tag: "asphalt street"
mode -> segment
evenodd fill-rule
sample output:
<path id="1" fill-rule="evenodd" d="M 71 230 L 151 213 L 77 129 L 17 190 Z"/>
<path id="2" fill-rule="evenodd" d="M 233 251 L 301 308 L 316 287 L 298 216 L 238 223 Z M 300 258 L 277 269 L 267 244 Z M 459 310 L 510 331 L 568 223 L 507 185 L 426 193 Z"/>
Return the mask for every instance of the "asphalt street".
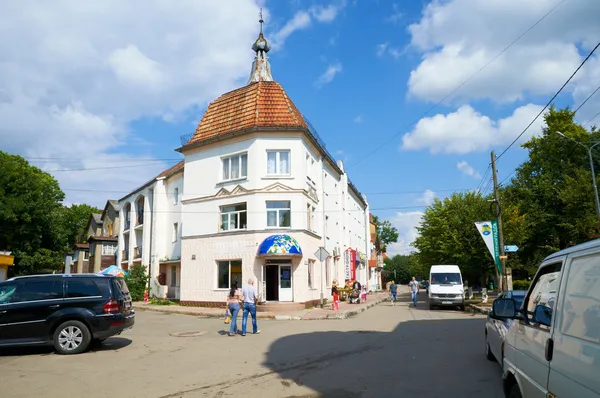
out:
<path id="1" fill-rule="evenodd" d="M 484 317 L 451 310 L 430 311 L 422 301 L 417 308 L 410 308 L 406 300 L 394 306 L 384 303 L 349 319 L 320 321 L 262 321 L 258 324 L 262 334 L 230 337 L 225 334 L 223 320 L 198 318 L 191 316 L 138 312 L 135 328 L 83 354 L 74 356 L 59 356 L 48 348 L 6 349 L 0 351 L 1 396 L 9 398 L 40 396 L 47 398 L 62 397 L 186 397 L 399 397 L 462 397 L 481 396 L 502 398 L 500 366 L 484 359 Z"/>

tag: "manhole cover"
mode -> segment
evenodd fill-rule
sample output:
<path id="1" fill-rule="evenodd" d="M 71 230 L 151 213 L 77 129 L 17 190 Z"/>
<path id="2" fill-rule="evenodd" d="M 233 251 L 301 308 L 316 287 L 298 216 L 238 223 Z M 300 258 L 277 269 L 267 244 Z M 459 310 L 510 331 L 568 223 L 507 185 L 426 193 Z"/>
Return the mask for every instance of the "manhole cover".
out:
<path id="1" fill-rule="evenodd" d="M 199 331 L 184 331 L 182 332 L 178 332 L 172 333 L 169 335 L 176 337 L 197 337 L 205 334 L 207 332 Z"/>

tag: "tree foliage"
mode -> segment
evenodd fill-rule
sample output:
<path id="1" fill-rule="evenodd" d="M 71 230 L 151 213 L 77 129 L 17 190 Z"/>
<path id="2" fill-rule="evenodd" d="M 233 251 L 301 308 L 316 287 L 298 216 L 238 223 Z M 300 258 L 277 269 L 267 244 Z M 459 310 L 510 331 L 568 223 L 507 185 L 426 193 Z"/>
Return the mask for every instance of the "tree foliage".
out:
<path id="1" fill-rule="evenodd" d="M 145 265 L 137 264 L 133 264 L 129 269 L 128 274 L 125 278 L 128 287 L 133 301 L 139 301 L 143 300 L 144 294 L 147 288 L 149 277 L 147 273 L 147 268 Z"/>
<path id="2" fill-rule="evenodd" d="M 21 157 L 0 151 L 0 222 L 0 250 L 10 250 L 15 257 L 15 265 L 13 271 L 17 274 L 29 274 L 55 271 L 62 267 L 65 250 L 70 249 L 75 242 L 75 238 L 81 229 L 81 224 L 87 222 L 88 210 L 98 210 L 85 205 L 76 205 L 69 207 L 63 207 L 62 203 L 64 195 L 56 179 L 49 174 L 31 165 Z"/>
<path id="3" fill-rule="evenodd" d="M 398 254 L 384 260 L 384 270 L 386 273 L 386 279 L 390 281 L 393 280 L 400 284 L 408 284 L 413 276 L 420 280 L 428 278 L 428 271 L 419 260 L 418 256 L 414 254 L 408 255 L 402 255 Z"/>
<path id="4" fill-rule="evenodd" d="M 600 133 L 594 128 L 589 132 L 573 120 L 574 113 L 568 109 L 557 110 L 552 108 L 545 114 L 545 126 L 541 132 L 522 145 L 528 152 L 528 159 L 517 168 L 515 175 L 509 184 L 500 188 L 500 196 L 505 244 L 519 246 L 518 252 L 509 254 L 507 266 L 513 268 L 513 279 L 525 279 L 534 273 L 543 258 L 556 251 L 600 236 L 595 207 L 594 196 L 587 146 L 600 141 Z M 437 199 L 426 210 L 418 230 L 420 235 L 413 244 L 419 251 L 417 256 L 422 264 L 456 264 L 461 266 L 464 277 L 473 284 L 481 278 L 495 274 L 492 258 L 474 225 L 475 221 L 486 221 L 492 219 L 488 201 L 491 197 L 484 197 L 477 193 L 456 193 L 442 201 Z M 600 171 L 600 151 L 594 151 L 594 168 Z"/>
<path id="5" fill-rule="evenodd" d="M 388 245 L 397 242 L 399 235 L 397 230 L 388 220 L 380 221 L 377 216 L 373 216 L 372 220 L 376 227 L 377 235 L 376 250 L 379 252 L 385 252 Z M 379 245 L 383 245 L 383 250 Z"/>

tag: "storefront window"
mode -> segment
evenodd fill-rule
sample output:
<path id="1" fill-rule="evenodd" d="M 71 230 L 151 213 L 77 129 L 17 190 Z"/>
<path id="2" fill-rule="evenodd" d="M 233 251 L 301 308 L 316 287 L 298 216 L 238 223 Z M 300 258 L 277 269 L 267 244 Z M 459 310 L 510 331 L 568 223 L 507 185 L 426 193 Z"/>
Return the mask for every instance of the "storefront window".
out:
<path id="1" fill-rule="evenodd" d="M 230 289 L 233 282 L 237 281 L 239 289 L 242 287 L 242 262 L 239 260 L 235 260 L 231 261 L 218 261 L 218 289 Z"/>

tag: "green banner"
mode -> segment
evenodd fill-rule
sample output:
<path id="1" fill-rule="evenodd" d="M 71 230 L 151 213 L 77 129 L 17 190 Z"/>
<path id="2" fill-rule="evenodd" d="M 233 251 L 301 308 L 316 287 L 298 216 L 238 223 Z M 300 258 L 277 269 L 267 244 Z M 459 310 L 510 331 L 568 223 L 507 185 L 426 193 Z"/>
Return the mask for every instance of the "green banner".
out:
<path id="1" fill-rule="evenodd" d="M 499 273 L 502 274 L 502 266 L 500 258 L 500 249 L 499 238 L 498 225 L 497 220 L 494 220 L 490 223 L 492 223 L 492 230 L 494 249 L 494 260 L 496 264 Z"/>

